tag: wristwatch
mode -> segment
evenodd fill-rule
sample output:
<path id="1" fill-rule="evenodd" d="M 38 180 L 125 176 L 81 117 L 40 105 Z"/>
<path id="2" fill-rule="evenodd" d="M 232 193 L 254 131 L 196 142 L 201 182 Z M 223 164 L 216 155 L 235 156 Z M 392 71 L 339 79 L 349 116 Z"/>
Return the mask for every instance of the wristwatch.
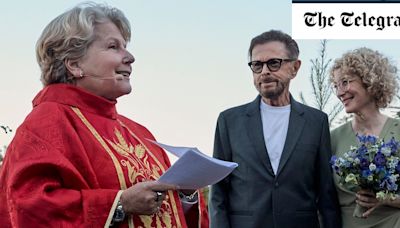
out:
<path id="1" fill-rule="evenodd" d="M 122 222 L 125 218 L 125 210 L 124 212 L 123 207 L 121 201 L 119 200 L 117 204 L 117 206 L 114 212 L 114 213 L 111 224 Z"/>

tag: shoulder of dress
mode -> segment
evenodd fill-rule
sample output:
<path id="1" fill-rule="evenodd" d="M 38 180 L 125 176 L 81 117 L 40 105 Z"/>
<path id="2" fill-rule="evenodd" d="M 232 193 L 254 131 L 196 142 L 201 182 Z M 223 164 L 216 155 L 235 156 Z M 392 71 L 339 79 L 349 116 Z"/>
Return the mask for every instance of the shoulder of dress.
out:
<path id="1" fill-rule="evenodd" d="M 335 128 L 330 132 L 331 138 L 331 142 L 333 143 L 344 138 L 350 137 L 349 136 L 350 132 L 352 131 L 349 125 L 350 123 L 351 122 L 347 122 Z"/>
<path id="2" fill-rule="evenodd" d="M 23 123 L 28 124 L 32 123 L 38 125 L 47 125 L 51 124 L 58 125 L 62 123 L 63 123 L 62 119 L 66 119 L 66 107 L 63 105 L 52 102 L 44 102 L 39 105 L 34 107 L 30 113 L 28 114 Z"/>
<path id="3" fill-rule="evenodd" d="M 389 123 L 394 126 L 399 126 L 400 129 L 400 119 L 396 118 L 392 118 L 390 117 L 389 116 L 388 121 L 391 121 Z"/>
<path id="4" fill-rule="evenodd" d="M 393 136 L 394 137 L 398 140 L 400 139 L 400 119 L 394 118 L 389 117 L 387 121 L 388 121 L 388 125 L 389 126 L 383 127 L 387 129 L 386 132 L 387 130 L 386 134 L 389 134 L 390 138 Z"/>

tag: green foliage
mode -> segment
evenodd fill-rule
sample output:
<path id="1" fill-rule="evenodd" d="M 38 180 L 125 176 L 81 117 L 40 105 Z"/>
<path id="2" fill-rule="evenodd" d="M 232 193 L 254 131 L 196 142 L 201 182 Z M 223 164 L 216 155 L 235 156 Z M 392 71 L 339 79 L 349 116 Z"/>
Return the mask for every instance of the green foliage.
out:
<path id="1" fill-rule="evenodd" d="M 12 128 L 11 130 L 8 126 L 0 125 L 0 127 L 6 134 L 12 132 Z"/>
<path id="2" fill-rule="evenodd" d="M 332 60 L 333 59 L 327 59 L 326 52 L 327 40 L 321 40 L 321 49 L 318 57 L 314 59 L 310 60 L 312 64 L 311 69 L 310 81 L 312 86 L 313 103 L 310 105 L 328 114 L 330 126 L 334 120 L 343 109 L 343 107 L 339 101 L 333 102 L 331 100 L 333 93 L 331 89 L 331 83 L 329 77 L 328 67 Z M 300 98 L 303 103 L 307 105 L 307 102 L 305 101 L 303 93 L 300 93 Z"/>

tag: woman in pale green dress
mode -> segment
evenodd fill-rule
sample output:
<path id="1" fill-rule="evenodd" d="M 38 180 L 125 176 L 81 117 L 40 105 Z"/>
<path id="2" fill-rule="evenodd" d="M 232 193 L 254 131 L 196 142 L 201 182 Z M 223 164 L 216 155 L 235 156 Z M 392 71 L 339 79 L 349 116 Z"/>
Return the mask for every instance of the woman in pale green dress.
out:
<path id="1" fill-rule="evenodd" d="M 341 58 L 336 59 L 330 73 L 332 84 L 337 96 L 344 106 L 346 112 L 354 114 L 352 120 L 333 130 L 331 134 L 332 153 L 338 156 L 342 156 L 345 152 L 349 150 L 351 145 L 358 146 L 357 141 L 356 134 L 365 135 L 374 135 L 389 141 L 393 136 L 400 141 L 400 120 L 391 118 L 381 113 L 379 109 L 387 107 L 398 90 L 397 73 L 397 69 L 388 59 L 378 52 L 367 48 L 361 48 L 347 52 Z M 378 201 L 374 193 L 364 190 L 355 193 L 347 190 L 338 184 L 337 176 L 335 174 L 335 180 L 342 213 L 343 228 L 392 228 L 396 227 L 400 228 L 400 198 L 393 200 Z M 361 218 L 354 217 L 353 214 L 357 203 L 366 209 Z"/>

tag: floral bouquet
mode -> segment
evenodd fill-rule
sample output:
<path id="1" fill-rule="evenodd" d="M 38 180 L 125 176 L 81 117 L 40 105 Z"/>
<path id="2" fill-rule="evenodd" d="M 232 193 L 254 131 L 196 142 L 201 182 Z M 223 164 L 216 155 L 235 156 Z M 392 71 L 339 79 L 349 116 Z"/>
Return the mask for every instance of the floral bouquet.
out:
<path id="1" fill-rule="evenodd" d="M 334 171 L 339 177 L 339 183 L 347 189 L 356 192 L 362 189 L 370 190 L 376 194 L 376 198 L 379 200 L 395 199 L 399 195 L 400 173 L 400 143 L 393 138 L 387 142 L 374 136 L 366 135 L 357 135 L 359 143 L 358 147 L 353 147 L 341 157 L 332 156 L 331 160 L 331 164 Z M 366 209 L 357 204 L 353 216 L 361 218 L 363 213 Z"/>

